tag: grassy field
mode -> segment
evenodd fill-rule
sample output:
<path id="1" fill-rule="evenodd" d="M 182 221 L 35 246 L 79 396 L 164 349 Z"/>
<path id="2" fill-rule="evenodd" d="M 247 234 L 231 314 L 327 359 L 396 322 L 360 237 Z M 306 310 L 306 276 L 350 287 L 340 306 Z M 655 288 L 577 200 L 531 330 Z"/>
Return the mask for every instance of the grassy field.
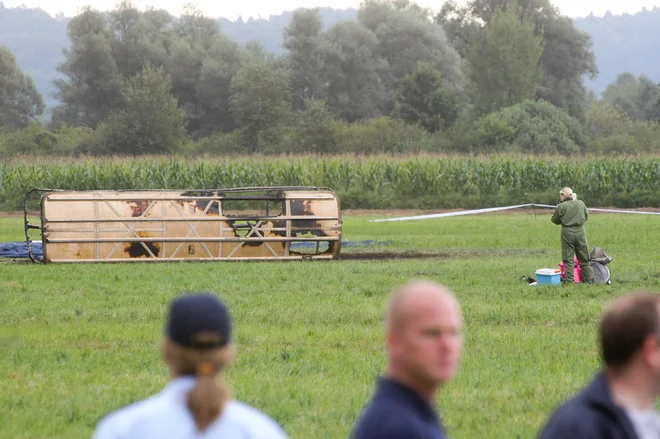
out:
<path id="1" fill-rule="evenodd" d="M 38 265 L 21 262 L 0 262 L 0 413 L 0 438 L 89 438 L 97 421 L 109 411 L 159 391 L 167 381 L 167 372 L 159 357 L 158 346 L 167 302 L 179 292 L 201 290 L 218 292 L 228 302 L 234 317 L 238 359 L 227 378 L 236 397 L 265 411 L 281 423 L 291 438 L 346 438 L 384 365 L 382 311 L 391 288 L 412 279 L 432 279 L 452 288 L 461 301 L 466 322 L 464 359 L 457 379 L 440 391 L 437 403 L 451 438 L 533 438 L 552 407 L 586 383 L 599 365 L 594 328 L 604 302 L 631 290 L 660 290 L 660 254 L 656 238 L 660 233 L 659 216 L 592 214 L 587 229 L 590 246 L 599 245 L 611 256 L 612 286 L 529 286 L 519 278 L 543 267 L 556 267 L 559 260 L 559 228 L 549 222 L 550 212 L 538 215 L 530 213 L 473 216 L 398 223 L 367 223 L 364 216 L 344 217 L 344 239 L 394 241 L 393 246 L 359 250 L 370 257 L 327 262 Z M 22 240 L 22 218 L 0 218 L 0 242 Z M 416 259 L 378 259 L 381 252 L 419 253 Z"/>

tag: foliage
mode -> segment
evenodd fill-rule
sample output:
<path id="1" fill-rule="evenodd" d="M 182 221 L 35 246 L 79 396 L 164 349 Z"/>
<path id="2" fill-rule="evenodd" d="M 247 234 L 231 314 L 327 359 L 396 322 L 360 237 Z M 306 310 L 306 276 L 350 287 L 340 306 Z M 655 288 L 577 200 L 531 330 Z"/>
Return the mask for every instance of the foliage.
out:
<path id="1" fill-rule="evenodd" d="M 281 132 L 278 128 L 289 119 L 290 100 L 289 77 L 287 71 L 273 68 L 269 63 L 262 61 L 252 61 L 242 68 L 231 82 L 232 95 L 230 104 L 232 112 L 241 131 L 244 146 L 247 152 L 261 151 L 267 145 L 274 145 L 281 141 Z"/>
<path id="2" fill-rule="evenodd" d="M 476 124 L 476 128 L 482 148 L 486 151 L 522 152 L 536 154 L 554 154 L 558 153 L 566 155 L 580 152 L 586 144 L 586 138 L 580 123 L 565 112 L 544 101 L 526 101 L 511 107 L 509 107 L 483 117 Z"/>
<path id="3" fill-rule="evenodd" d="M 389 154 L 410 153 L 433 150 L 432 138 L 426 130 L 418 126 L 408 124 L 400 120 L 387 117 L 382 117 L 363 122 L 350 124 L 340 121 L 337 131 L 339 152 L 366 154 Z"/>
<path id="4" fill-rule="evenodd" d="M 603 93 L 603 101 L 621 111 L 633 120 L 651 120 L 660 118 L 660 87 L 654 83 L 647 77 L 642 75 L 638 79 L 632 74 L 627 72 L 619 75 L 614 83 L 607 86 Z"/>
<path id="5" fill-rule="evenodd" d="M 634 14 L 591 16 L 562 20 L 562 25 L 546 20 L 552 29 L 552 38 L 548 33 L 549 27 L 541 22 L 547 37 L 555 40 L 552 57 L 543 62 L 548 66 L 559 59 L 555 69 L 568 71 L 581 68 L 585 61 L 592 63 L 597 60 L 597 77 L 587 72 L 585 82 L 589 88 L 599 95 L 624 69 L 638 76 L 644 74 L 656 81 L 660 76 L 660 66 L 655 57 L 646 55 L 653 52 L 658 36 L 660 9 L 648 8 Z M 70 48 L 71 43 L 67 37 L 67 26 L 71 19 L 60 15 L 53 17 L 41 9 L 26 7 L 0 8 L 0 43 L 8 47 L 16 54 L 19 66 L 35 80 L 37 87 L 49 109 L 58 103 L 52 96 L 52 80 L 57 78 L 56 66 L 62 61 L 62 48 Z M 291 24 L 294 11 L 288 11 L 262 19 L 243 17 L 233 21 L 223 18 L 218 19 L 222 32 L 241 47 L 251 40 L 258 40 L 267 51 L 281 57 L 288 52 L 283 46 L 283 29 Z M 339 21 L 356 21 L 360 12 L 358 9 L 341 9 L 324 7 L 317 10 L 325 28 L 329 28 Z M 552 80 L 544 79 L 549 93 L 566 89 L 564 95 L 556 95 L 558 105 L 573 92 L 565 83 L 567 75 L 556 74 Z M 157 18 L 153 20 L 155 28 L 176 18 L 162 10 L 144 11 Z M 442 27 L 451 43 L 456 46 L 461 38 L 451 27 L 452 23 L 445 22 Z M 579 57 L 584 35 L 594 42 L 586 47 L 593 53 L 591 61 Z M 473 25 L 471 19 L 455 23 L 457 27 Z M 554 7 L 543 8 L 551 19 Z M 169 23 L 163 29 L 169 30 Z M 376 23 L 383 20 L 375 19 Z"/>
<path id="6" fill-rule="evenodd" d="M 443 85 L 454 92 L 461 92 L 464 78 L 459 54 L 451 45 L 442 29 L 434 24 L 429 18 L 431 13 L 410 0 L 368 0 L 362 3 L 358 11 L 358 22 L 375 34 L 378 43 L 377 54 L 387 62 L 388 67 L 382 77 L 388 89 L 394 89 L 396 82 L 405 76 L 411 74 L 418 63 L 426 63 L 440 72 L 443 79 Z M 389 95 L 385 115 L 390 115 L 390 110 L 397 96 Z"/>
<path id="7" fill-rule="evenodd" d="M 546 157 L 512 156 L 452 157 L 415 155 L 399 157 L 364 157 L 354 154 L 346 156 L 325 157 L 311 156 L 287 156 L 257 159 L 253 156 L 215 159 L 208 157 L 148 157 L 129 160 L 121 159 L 40 160 L 32 158 L 7 160 L 0 165 L 0 205 L 6 209 L 21 209 L 20 197 L 29 189 L 35 187 L 51 187 L 69 189 L 170 188 L 174 187 L 211 188 L 280 185 L 315 185 L 333 187 L 341 197 L 348 196 L 342 208 L 465 208 L 490 207 L 494 202 L 520 204 L 521 198 L 547 204 L 556 203 L 557 189 L 568 185 L 592 205 L 624 205 L 638 207 L 660 206 L 657 195 L 660 190 L 660 157 L 562 159 L 555 156 Z M 341 147 L 351 146 L 340 142 Z M 343 135 L 340 126 L 339 139 Z"/>
<path id="8" fill-rule="evenodd" d="M 619 109 L 605 102 L 597 102 L 591 106 L 587 114 L 587 120 L 585 126 L 587 133 L 593 137 L 605 137 L 613 135 L 619 132 L 623 132 L 629 129 L 633 125 L 630 117 Z"/>
<path id="9" fill-rule="evenodd" d="M 408 123 L 418 124 L 428 131 L 433 132 L 452 125 L 458 117 L 458 99 L 455 93 L 445 89 L 442 83 L 442 74 L 427 63 L 418 63 L 413 72 L 401 79 L 397 95 L 397 105 L 395 109 L 395 115 Z"/>
<path id="10" fill-rule="evenodd" d="M 378 117 L 382 114 L 388 101 L 388 94 L 385 80 L 383 78 L 387 70 L 388 64 L 378 53 L 378 39 L 373 32 L 357 22 L 339 22 L 326 32 L 326 36 L 331 48 L 326 61 L 326 69 L 328 89 L 328 105 L 333 112 L 345 121 L 352 122 Z"/>
<path id="11" fill-rule="evenodd" d="M 55 96 L 62 103 L 53 110 L 53 119 L 60 124 L 95 128 L 115 109 L 121 107 L 121 80 L 116 62 L 112 54 L 112 42 L 113 34 L 107 26 L 104 15 L 100 12 L 87 6 L 69 23 L 67 32 L 71 42 L 71 48 L 63 51 L 65 59 L 56 69 L 65 77 L 54 80 L 56 90 Z"/>
<path id="12" fill-rule="evenodd" d="M 188 4 L 178 18 L 161 9 L 139 9 L 129 0 L 123 0 L 107 14 L 85 6 L 74 19 L 57 18 L 68 34 L 55 83 L 60 105 L 52 110 L 48 136 L 35 124 L 10 140 L 3 135 L 2 154 L 120 154 L 178 152 L 182 154 L 320 153 L 360 152 L 370 154 L 427 151 L 479 152 L 516 151 L 534 152 L 644 154 L 658 151 L 656 122 L 660 116 L 660 87 L 645 76 L 623 73 L 606 91 L 601 102 L 594 94 L 585 93 L 583 79 L 597 74 L 590 38 L 555 8 L 549 0 L 470 0 L 463 6 L 447 1 L 433 23 L 430 11 L 409 0 L 366 0 L 353 12 L 318 9 L 302 9 L 266 20 L 228 22 L 207 17 L 198 8 Z M 135 136 L 148 136 L 136 121 L 155 121 L 155 116 L 137 115 L 134 108 L 155 108 L 126 102 L 125 84 L 146 68 L 162 69 L 171 82 L 170 97 L 160 94 L 163 103 L 173 98 L 184 115 L 185 135 L 178 131 L 179 123 L 161 125 L 166 131 L 148 134 L 154 143 Z M 50 29 L 39 10 L 0 8 L 0 19 L 9 24 L 0 34 L 18 31 L 13 19 L 31 19 Z M 500 110 L 537 99 L 545 117 Z M 37 99 L 26 117 L 4 131 L 24 127 L 42 114 Z M 584 125 L 585 140 L 575 123 L 544 103 L 563 109 Z M 85 134 L 62 141 L 58 129 L 72 129 Z M 260 25 L 277 30 L 278 38 L 255 31 Z M 239 26 L 251 29 L 248 36 L 236 34 Z M 32 59 L 35 54 L 19 51 L 19 59 Z M 282 42 L 284 46 L 273 53 L 274 40 Z M 29 91 L 22 101 L 30 104 Z"/>
<path id="13" fill-rule="evenodd" d="M 299 110 L 304 107 L 304 101 L 308 99 L 322 100 L 327 97 L 327 91 L 324 79 L 326 59 L 331 49 L 329 43 L 323 34 L 323 22 L 317 9 L 299 9 L 294 12 L 290 23 L 283 31 L 284 38 L 283 46 L 288 52 L 284 55 L 286 64 L 291 73 L 291 86 L 294 109 Z"/>
<path id="14" fill-rule="evenodd" d="M 488 114 L 533 98 L 541 82 L 543 74 L 539 67 L 539 61 L 543 53 L 543 34 L 536 35 L 534 19 L 515 2 L 510 2 L 496 10 L 490 19 L 469 45 L 466 58 L 469 64 L 469 70 L 473 85 L 472 100 L 478 115 Z"/>
<path id="15" fill-rule="evenodd" d="M 177 151 L 185 137 L 185 112 L 178 107 L 176 99 L 170 95 L 171 83 L 169 75 L 160 68 L 145 67 L 142 71 L 124 82 L 122 86 L 122 96 L 126 104 L 125 108 L 114 112 L 110 116 L 97 131 L 97 143 L 90 152 L 104 154 L 134 155 L 172 153 Z"/>
<path id="16" fill-rule="evenodd" d="M 85 128 L 78 128 L 63 126 L 53 130 L 48 130 L 43 127 L 37 122 L 32 122 L 22 130 L 0 134 L 0 157 L 5 156 L 63 156 L 76 155 L 80 147 L 93 139 L 94 132 Z"/>
<path id="17" fill-rule="evenodd" d="M 296 152 L 330 154 L 338 152 L 339 146 L 337 123 L 324 101 L 311 99 L 307 99 L 303 101 L 305 108 L 296 114 L 293 132 L 291 139 L 292 149 Z"/>
<path id="18" fill-rule="evenodd" d="M 592 41 L 588 34 L 576 28 L 571 19 L 560 14 L 549 0 L 518 0 L 522 10 L 532 18 L 535 24 L 535 35 L 543 35 L 543 54 L 540 60 L 540 66 L 543 73 L 543 79 L 537 93 L 537 97 L 546 100 L 568 112 L 582 121 L 586 107 L 586 95 L 582 77 L 593 78 L 598 72 L 592 48 Z M 441 25 L 456 48 L 465 57 L 471 44 L 483 30 L 482 23 L 488 24 L 497 15 L 497 11 L 503 6 L 510 3 L 509 0 L 470 0 L 465 3 L 451 0 L 444 3 L 435 20 Z"/>
<path id="19" fill-rule="evenodd" d="M 44 105 L 42 97 L 37 90 L 32 78 L 24 74 L 17 65 L 15 55 L 7 48 L 0 45 L 0 129 L 13 130 L 22 128 L 38 118 L 44 112 Z"/>

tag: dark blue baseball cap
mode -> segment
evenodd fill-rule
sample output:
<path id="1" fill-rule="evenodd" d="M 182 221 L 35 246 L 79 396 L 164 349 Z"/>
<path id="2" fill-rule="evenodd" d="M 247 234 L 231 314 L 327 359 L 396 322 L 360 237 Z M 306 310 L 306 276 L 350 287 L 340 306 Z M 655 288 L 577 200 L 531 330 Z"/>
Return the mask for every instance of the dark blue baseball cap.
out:
<path id="1" fill-rule="evenodd" d="M 224 347 L 231 341 L 231 319 L 226 305 L 217 297 L 209 293 L 192 293 L 175 298 L 170 303 L 165 330 L 166 335 L 177 344 L 187 347 L 198 349 L 210 349 Z"/>

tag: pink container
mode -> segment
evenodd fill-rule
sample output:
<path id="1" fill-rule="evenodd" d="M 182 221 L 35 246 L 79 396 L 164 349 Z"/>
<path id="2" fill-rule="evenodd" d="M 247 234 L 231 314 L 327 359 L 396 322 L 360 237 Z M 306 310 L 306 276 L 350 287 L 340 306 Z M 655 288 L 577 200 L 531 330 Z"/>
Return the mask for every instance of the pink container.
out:
<path id="1" fill-rule="evenodd" d="M 574 256 L 574 283 L 579 283 L 580 281 L 581 267 L 580 269 L 579 264 L 576 256 Z M 565 278 L 565 266 L 563 262 L 561 262 L 558 264 L 561 270 L 560 276 L 561 280 Z"/>

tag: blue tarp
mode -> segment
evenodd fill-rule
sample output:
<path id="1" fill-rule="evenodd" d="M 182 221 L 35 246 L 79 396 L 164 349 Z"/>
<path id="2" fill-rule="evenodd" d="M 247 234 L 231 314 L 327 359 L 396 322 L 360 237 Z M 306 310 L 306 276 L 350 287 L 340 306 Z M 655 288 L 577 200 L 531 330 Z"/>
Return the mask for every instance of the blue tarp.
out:
<path id="1" fill-rule="evenodd" d="M 21 258 L 29 258 L 28 253 L 27 245 L 25 241 L 21 242 L 0 243 L 0 257 L 20 259 Z M 342 247 L 366 247 L 375 245 L 384 246 L 390 245 L 394 243 L 393 241 L 381 242 L 370 240 L 362 241 L 342 241 Z M 300 249 L 312 249 L 316 248 L 316 242 L 310 241 L 304 241 L 302 242 L 294 242 L 290 245 L 293 250 Z M 43 257 L 43 250 L 41 241 L 33 241 L 31 244 L 32 253 L 34 257 L 39 259 Z M 327 243 L 322 243 L 319 247 L 327 248 Z"/>
<path id="2" fill-rule="evenodd" d="M 380 242 L 372 240 L 365 240 L 361 241 L 341 241 L 342 248 L 355 247 L 365 247 L 377 245 L 384 246 L 390 245 L 394 244 L 394 241 Z M 291 242 L 291 250 L 302 249 L 314 249 L 318 243 L 315 241 L 299 241 L 297 242 Z M 328 245 L 327 242 L 320 242 L 319 246 L 326 249 Z"/>
<path id="3" fill-rule="evenodd" d="M 0 257 L 13 258 L 28 258 L 28 250 L 27 245 L 25 241 L 21 242 L 0 243 Z M 35 258 L 41 258 L 43 255 L 42 242 L 31 242 L 30 246 L 32 250 L 32 253 Z"/>

